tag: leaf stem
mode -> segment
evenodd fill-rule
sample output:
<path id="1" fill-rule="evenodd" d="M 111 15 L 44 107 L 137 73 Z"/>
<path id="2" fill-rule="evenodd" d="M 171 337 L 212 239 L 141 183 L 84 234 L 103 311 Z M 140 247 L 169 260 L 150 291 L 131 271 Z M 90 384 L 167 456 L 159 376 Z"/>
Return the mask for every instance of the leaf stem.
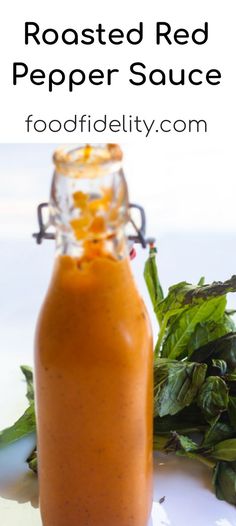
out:
<path id="1" fill-rule="evenodd" d="M 169 318 L 169 316 L 170 315 L 166 314 L 162 322 L 159 319 L 158 321 L 160 329 L 158 336 L 157 342 L 155 348 L 155 357 L 160 357 L 161 353 L 161 346 L 163 338 L 165 333 Z"/>

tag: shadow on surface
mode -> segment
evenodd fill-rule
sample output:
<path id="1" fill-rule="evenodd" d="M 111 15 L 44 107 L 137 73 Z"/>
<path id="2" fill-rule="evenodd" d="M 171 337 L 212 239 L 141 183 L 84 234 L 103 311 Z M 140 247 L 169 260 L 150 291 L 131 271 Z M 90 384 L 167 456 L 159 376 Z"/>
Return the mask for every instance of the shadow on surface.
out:
<path id="1" fill-rule="evenodd" d="M 26 461 L 27 458 L 35 446 L 35 435 L 32 434 L 4 448 L 0 449 L 0 496 L 6 499 L 14 500 L 20 503 L 30 502 L 33 507 L 38 507 L 38 480 L 36 475 L 28 469 Z"/>
<path id="2" fill-rule="evenodd" d="M 26 472 L 20 476 L 15 480 L 4 484 L 0 483 L 0 496 L 3 498 L 16 501 L 21 504 L 28 502 L 35 508 L 38 508 L 38 481 L 37 477 L 34 473 Z"/>

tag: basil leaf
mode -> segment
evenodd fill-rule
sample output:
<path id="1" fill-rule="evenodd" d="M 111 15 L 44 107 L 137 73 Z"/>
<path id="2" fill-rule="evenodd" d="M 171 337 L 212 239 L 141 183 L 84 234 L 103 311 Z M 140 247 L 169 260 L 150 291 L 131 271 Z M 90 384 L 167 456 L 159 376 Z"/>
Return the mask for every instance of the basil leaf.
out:
<path id="1" fill-rule="evenodd" d="M 27 392 L 26 396 L 30 404 L 34 402 L 34 392 L 33 379 L 33 375 L 32 368 L 28 366 L 24 365 L 23 364 L 20 368 L 25 377 L 27 385 Z"/>
<path id="2" fill-rule="evenodd" d="M 0 432 L 0 447 L 4 447 L 36 431 L 35 413 L 33 405 L 30 405 L 23 414 L 12 426 L 7 428 Z"/>
<path id="3" fill-rule="evenodd" d="M 152 303 L 155 310 L 158 303 L 163 300 L 164 296 L 162 288 L 159 279 L 156 263 L 156 256 L 157 251 L 155 247 L 151 247 L 149 253 L 149 257 L 145 265 L 144 272 L 144 276 L 147 286 Z"/>
<path id="4" fill-rule="evenodd" d="M 189 340 L 188 345 L 188 354 L 190 355 L 195 350 L 210 342 L 219 338 L 231 332 L 235 331 L 235 324 L 231 317 L 225 314 L 217 323 L 211 320 L 204 322 L 200 323 L 196 326 L 194 331 Z"/>
<path id="5" fill-rule="evenodd" d="M 215 376 L 209 376 L 205 381 L 200 390 L 198 396 L 197 402 L 199 407 L 200 407 L 207 422 L 211 422 L 214 418 L 221 414 L 222 412 L 227 410 L 229 399 L 228 389 L 226 384 L 222 378 Z"/>
<path id="6" fill-rule="evenodd" d="M 158 415 L 162 417 L 166 415 L 173 415 L 179 412 L 185 407 L 190 405 L 196 396 L 205 379 L 207 367 L 205 364 L 197 364 L 188 362 L 184 363 L 172 360 L 160 359 L 155 361 L 154 366 L 154 416 Z"/>
<path id="7" fill-rule="evenodd" d="M 234 370 L 236 367 L 236 332 L 232 332 L 221 337 L 216 340 L 212 341 L 201 347 L 195 350 L 189 357 L 190 361 L 202 362 L 206 362 L 210 363 L 210 359 L 220 359 L 224 360 L 227 364 L 229 370 Z"/>
<path id="8" fill-rule="evenodd" d="M 184 300 L 186 304 L 191 304 L 197 302 L 201 299 L 206 300 L 210 298 L 222 296 L 230 292 L 236 292 L 236 275 L 233 275 L 230 279 L 224 282 L 213 282 L 212 284 L 199 287 L 195 287 L 195 289 L 187 291 Z"/>
<path id="9" fill-rule="evenodd" d="M 181 282 L 169 288 L 168 296 L 158 305 L 158 312 L 162 319 L 168 314 L 169 317 L 173 315 L 179 314 L 192 304 L 192 306 L 203 303 L 211 299 L 223 296 L 227 293 L 236 291 L 236 276 L 231 276 L 233 277 L 225 282 L 214 282 L 209 285 L 200 285 L 195 286 L 185 282 Z M 202 283 L 203 278 L 201 278 L 200 283 Z"/>
<path id="10" fill-rule="evenodd" d="M 227 383 L 228 389 L 229 387 L 229 392 L 230 396 L 236 396 L 236 374 L 235 372 L 233 373 L 227 373 L 224 377 L 224 378 Z"/>
<path id="11" fill-rule="evenodd" d="M 25 377 L 27 384 L 27 393 L 26 395 L 30 404 L 22 416 L 11 426 L 5 429 L 0 432 L 0 447 L 4 447 L 32 433 L 36 433 L 36 422 L 35 418 L 34 397 L 33 378 L 32 369 L 27 366 L 21 366 L 21 369 Z"/>
<path id="12" fill-rule="evenodd" d="M 30 469 L 35 473 L 39 472 L 38 471 L 38 462 L 37 453 L 37 449 L 35 448 L 27 459 L 27 462 Z"/>
<path id="13" fill-rule="evenodd" d="M 231 438 L 233 439 L 228 439 L 217 443 L 208 451 L 207 452 L 209 455 L 218 460 L 228 461 L 226 462 L 236 461 L 236 438 Z"/>
<path id="14" fill-rule="evenodd" d="M 191 405 L 185 408 L 179 412 L 175 415 L 167 415 L 163 417 L 156 416 L 154 419 L 154 434 L 167 434 L 171 432 L 175 431 L 181 434 L 186 433 L 202 433 L 206 430 L 208 426 L 204 419 L 200 410 L 193 402 Z"/>
<path id="15" fill-rule="evenodd" d="M 168 291 L 168 295 L 157 305 L 155 310 L 158 317 L 162 320 L 167 316 L 169 320 L 173 316 L 175 316 L 187 308 L 185 304 L 184 305 L 184 300 L 186 292 L 196 287 L 186 282 L 181 282 L 177 284 L 170 287 Z"/>
<path id="16" fill-rule="evenodd" d="M 212 422 L 209 427 L 205 434 L 204 439 L 204 440 L 201 445 L 201 447 L 206 448 L 216 444 L 216 443 L 224 440 L 229 438 L 233 438 L 235 433 L 235 432 L 232 426 L 227 423 L 219 421 L 219 416 L 217 416 Z"/>
<path id="17" fill-rule="evenodd" d="M 227 371 L 227 364 L 224 360 L 218 359 L 213 359 L 212 358 L 211 363 L 208 368 L 208 375 L 211 376 L 225 376 L 225 375 Z"/>
<path id="18" fill-rule="evenodd" d="M 226 302 L 226 298 L 224 297 L 217 297 L 191 307 L 190 307 L 176 318 L 174 322 L 170 325 L 163 343 L 162 350 L 162 356 L 172 359 L 179 359 L 188 356 L 188 346 L 189 340 L 198 324 L 204 321 L 212 320 L 217 321 L 221 319 L 224 313 Z M 192 361 L 195 361 L 191 358 Z"/>
<path id="19" fill-rule="evenodd" d="M 221 500 L 224 500 L 236 506 L 236 462 L 218 462 L 214 470 L 213 475 L 213 484 L 217 498 Z"/>
<path id="20" fill-rule="evenodd" d="M 236 431 L 236 397 L 230 396 L 229 399 L 228 411 L 230 423 L 235 431 Z"/>
<path id="21" fill-rule="evenodd" d="M 206 285 L 205 284 L 205 278 L 203 275 L 199 280 L 197 285 L 200 286 Z"/>
<path id="22" fill-rule="evenodd" d="M 177 452 L 181 451 L 185 453 L 197 451 L 199 447 L 198 444 L 188 437 L 177 433 L 173 432 L 170 440 L 167 444 L 165 448 L 166 452 Z"/>

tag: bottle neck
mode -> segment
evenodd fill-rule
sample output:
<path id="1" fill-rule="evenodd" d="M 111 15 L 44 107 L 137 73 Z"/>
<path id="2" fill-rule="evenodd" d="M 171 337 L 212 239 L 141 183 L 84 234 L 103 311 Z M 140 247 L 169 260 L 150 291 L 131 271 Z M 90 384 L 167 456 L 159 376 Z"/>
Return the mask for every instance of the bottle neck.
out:
<path id="1" fill-rule="evenodd" d="M 56 235 L 56 256 L 65 255 L 81 260 L 91 260 L 95 258 L 109 258 L 115 260 L 121 260 L 127 257 L 129 253 L 128 243 L 124 228 L 120 228 L 111 236 L 105 237 L 102 239 L 89 239 L 77 240 L 73 235 L 69 235 L 61 230 L 58 229 Z"/>
<path id="2" fill-rule="evenodd" d="M 57 233 L 56 240 L 57 254 L 65 254 L 78 258 L 91 259 L 97 257 L 111 257 L 115 259 L 125 258 L 128 252 L 127 242 L 125 234 L 125 226 L 128 220 L 128 195 L 127 186 L 121 165 L 122 154 L 118 146 L 110 145 L 96 145 L 83 147 L 68 151 L 60 150 L 54 155 L 55 170 L 51 188 L 50 209 L 50 216 L 51 222 L 56 228 Z"/>

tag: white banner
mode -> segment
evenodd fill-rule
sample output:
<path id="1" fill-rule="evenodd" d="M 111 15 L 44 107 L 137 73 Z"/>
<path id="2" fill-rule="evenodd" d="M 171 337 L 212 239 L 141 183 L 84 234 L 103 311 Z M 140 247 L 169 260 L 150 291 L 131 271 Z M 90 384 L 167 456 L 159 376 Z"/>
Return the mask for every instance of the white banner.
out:
<path id="1" fill-rule="evenodd" d="M 235 114 L 234 93 L 235 89 L 234 52 L 234 0 L 228 0 L 224 7 L 220 0 L 191 2 L 186 0 L 162 2 L 150 1 L 145 5 L 143 1 L 131 0 L 114 4 L 107 0 L 84 2 L 69 0 L 63 4 L 54 1 L 38 3 L 26 0 L 19 3 L 9 0 L 4 7 L 4 14 L 1 18 L 1 106 L 0 142 L 133 142 L 145 143 L 150 142 L 167 149 L 175 147 L 182 149 L 200 147 L 228 149 L 232 142 Z"/>

